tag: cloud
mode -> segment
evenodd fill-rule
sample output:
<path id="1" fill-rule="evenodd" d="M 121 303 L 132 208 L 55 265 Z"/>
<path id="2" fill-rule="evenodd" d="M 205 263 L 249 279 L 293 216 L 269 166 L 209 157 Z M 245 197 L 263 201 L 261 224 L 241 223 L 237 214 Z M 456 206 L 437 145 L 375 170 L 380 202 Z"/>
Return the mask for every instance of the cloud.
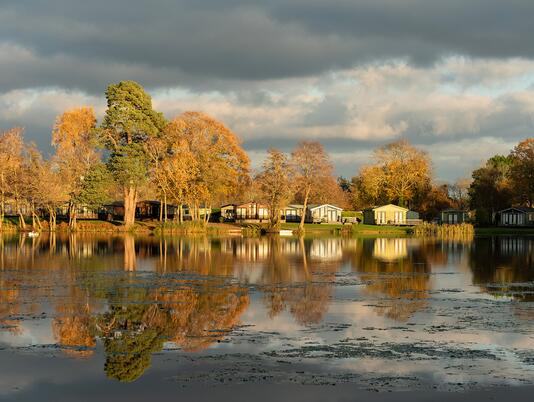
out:
<path id="1" fill-rule="evenodd" d="M 302 139 L 319 139 L 331 154 L 339 174 L 352 175 L 368 160 L 373 148 L 402 137 L 428 150 L 434 158 L 438 177 L 448 179 L 463 175 L 493 153 L 507 153 L 511 145 L 534 132 L 534 53 L 532 16 L 534 5 L 531 1 L 462 0 L 438 1 L 430 0 L 274 0 L 255 2 L 249 0 L 141 1 L 99 0 L 84 2 L 72 0 L 52 0 L 45 2 L 4 0 L 0 6 L 0 127 L 24 125 L 28 136 L 46 150 L 55 116 L 68 107 L 94 105 L 100 118 L 106 105 L 102 95 L 108 83 L 128 79 L 138 80 L 152 93 L 155 107 L 170 118 L 186 110 L 200 110 L 218 117 L 239 134 L 257 167 L 269 146 L 289 151 Z M 449 163 L 460 155 L 458 163 Z"/>
<path id="2" fill-rule="evenodd" d="M 267 1 L 235 0 L 223 2 L 216 0 L 156 0 L 149 2 L 138 0 L 121 1 L 117 0 L 50 0 L 45 3 L 26 0 L 4 0 L 0 6 L 0 35 L 4 45 L 16 50 L 11 57 L 2 54 L 3 70 L 0 87 L 6 90 L 29 86 L 57 85 L 97 93 L 119 74 L 143 82 L 147 87 L 172 86 L 202 87 L 207 82 L 224 86 L 226 81 L 252 81 L 310 76 L 373 62 L 401 58 L 419 65 L 430 65 L 450 55 L 496 59 L 515 57 L 530 59 L 534 58 L 534 45 L 530 39 L 534 34 L 531 18 L 534 13 L 534 3 L 528 0 L 499 1 L 495 0 L 451 1 L 423 0 L 274 0 Z M 18 68 L 22 66 L 24 79 L 13 79 Z M 21 58 L 35 62 L 23 64 Z"/>

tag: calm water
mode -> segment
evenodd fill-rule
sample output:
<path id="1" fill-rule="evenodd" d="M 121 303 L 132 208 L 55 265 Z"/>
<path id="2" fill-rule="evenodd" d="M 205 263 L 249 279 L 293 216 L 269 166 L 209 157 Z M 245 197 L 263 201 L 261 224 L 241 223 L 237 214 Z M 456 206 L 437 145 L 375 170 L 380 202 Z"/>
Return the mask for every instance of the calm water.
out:
<path id="1" fill-rule="evenodd" d="M 208 388 L 222 384 L 353 384 L 365 390 L 457 390 L 534 384 L 534 237 L 477 238 L 473 241 L 446 241 L 433 239 L 383 238 L 378 239 L 265 237 L 187 238 L 67 236 L 42 236 L 36 239 L 13 236 L 0 239 L 0 398 L 30 398 L 43 390 L 53 395 L 55 389 L 90 392 L 103 388 L 121 395 L 140 392 L 154 386 L 176 390 L 192 387 Z"/>

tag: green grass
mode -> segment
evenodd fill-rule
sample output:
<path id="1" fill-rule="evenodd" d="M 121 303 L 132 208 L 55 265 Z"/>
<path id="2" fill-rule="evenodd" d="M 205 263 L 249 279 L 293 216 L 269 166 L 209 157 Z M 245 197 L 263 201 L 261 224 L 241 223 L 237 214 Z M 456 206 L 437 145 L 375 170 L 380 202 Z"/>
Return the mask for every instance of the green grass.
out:
<path id="1" fill-rule="evenodd" d="M 358 224 L 352 226 L 352 233 L 365 235 L 370 234 L 392 234 L 403 235 L 412 234 L 413 230 L 413 227 L 399 226 L 375 225 Z"/>
<path id="2" fill-rule="evenodd" d="M 305 223 L 304 228 L 305 232 L 326 232 L 324 231 L 330 232 L 339 230 L 343 228 L 343 225 L 339 224 L 324 224 L 326 223 L 317 224 Z M 294 230 L 298 229 L 299 225 L 298 223 L 281 223 L 281 229 L 290 230 Z"/>

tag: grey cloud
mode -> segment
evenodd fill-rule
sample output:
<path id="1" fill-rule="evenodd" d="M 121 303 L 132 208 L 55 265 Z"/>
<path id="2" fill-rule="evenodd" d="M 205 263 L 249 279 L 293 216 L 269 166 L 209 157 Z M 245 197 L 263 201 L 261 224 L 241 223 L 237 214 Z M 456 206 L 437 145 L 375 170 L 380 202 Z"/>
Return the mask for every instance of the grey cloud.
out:
<path id="1" fill-rule="evenodd" d="M 327 97 L 302 118 L 302 124 L 309 127 L 314 126 L 337 125 L 346 124 L 348 117 L 348 109 L 345 101 L 339 97 L 331 96 L 332 97 Z"/>
<path id="2" fill-rule="evenodd" d="M 262 80 L 311 75 L 363 63 L 394 58 L 406 58 L 417 63 L 431 63 L 446 55 L 459 54 L 475 57 L 534 57 L 534 44 L 531 39 L 534 35 L 534 3 L 529 0 L 474 0 L 467 2 L 460 0 L 266 0 L 259 2 L 248 0 L 196 0 L 184 1 L 53 0 L 38 2 L 27 0 L 6 0 L 0 6 L 0 36 L 4 42 L 20 46 L 31 51 L 40 62 L 20 73 L 28 81 L 0 78 L 0 88 L 7 89 L 34 86 L 58 85 L 71 88 L 76 85 L 94 93 L 116 78 L 116 73 L 127 69 L 129 77 L 143 81 L 149 87 L 176 85 L 195 87 L 208 80 L 242 80 Z M 56 76 L 38 68 L 43 62 L 53 65 L 57 71 Z M 84 68 L 71 70 L 72 66 L 87 64 L 94 66 L 87 78 Z M 2 69 L 9 74 L 9 65 Z"/>

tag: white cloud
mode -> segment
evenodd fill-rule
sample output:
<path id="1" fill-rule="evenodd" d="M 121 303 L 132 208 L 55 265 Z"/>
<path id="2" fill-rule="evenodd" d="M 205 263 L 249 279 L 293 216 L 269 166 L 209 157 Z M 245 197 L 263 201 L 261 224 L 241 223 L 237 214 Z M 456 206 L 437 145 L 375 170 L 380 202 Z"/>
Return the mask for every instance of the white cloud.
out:
<path id="1" fill-rule="evenodd" d="M 507 153 L 514 144 L 534 132 L 534 62 L 516 59 L 484 61 L 453 57 L 427 68 L 413 66 L 399 60 L 330 72 L 317 76 L 241 83 L 230 90 L 194 91 L 181 87 L 153 90 L 154 106 L 169 118 L 188 110 L 203 111 L 223 121 L 241 137 L 252 158 L 254 166 L 258 167 L 268 147 L 279 147 L 288 151 L 300 139 L 315 139 L 323 142 L 335 161 L 339 174 L 352 175 L 369 157 L 373 148 L 388 141 L 405 138 L 429 151 L 434 160 L 438 177 L 446 180 L 466 175 L 483 160 L 496 153 Z M 29 137 L 41 144 L 48 144 L 50 129 L 57 114 L 70 107 L 85 105 L 94 105 L 100 118 L 104 114 L 105 97 L 57 88 L 16 90 L 0 94 L 0 119 L 2 126 L 21 125 L 28 127 Z M 21 57 L 31 57 L 19 48 Z"/>

